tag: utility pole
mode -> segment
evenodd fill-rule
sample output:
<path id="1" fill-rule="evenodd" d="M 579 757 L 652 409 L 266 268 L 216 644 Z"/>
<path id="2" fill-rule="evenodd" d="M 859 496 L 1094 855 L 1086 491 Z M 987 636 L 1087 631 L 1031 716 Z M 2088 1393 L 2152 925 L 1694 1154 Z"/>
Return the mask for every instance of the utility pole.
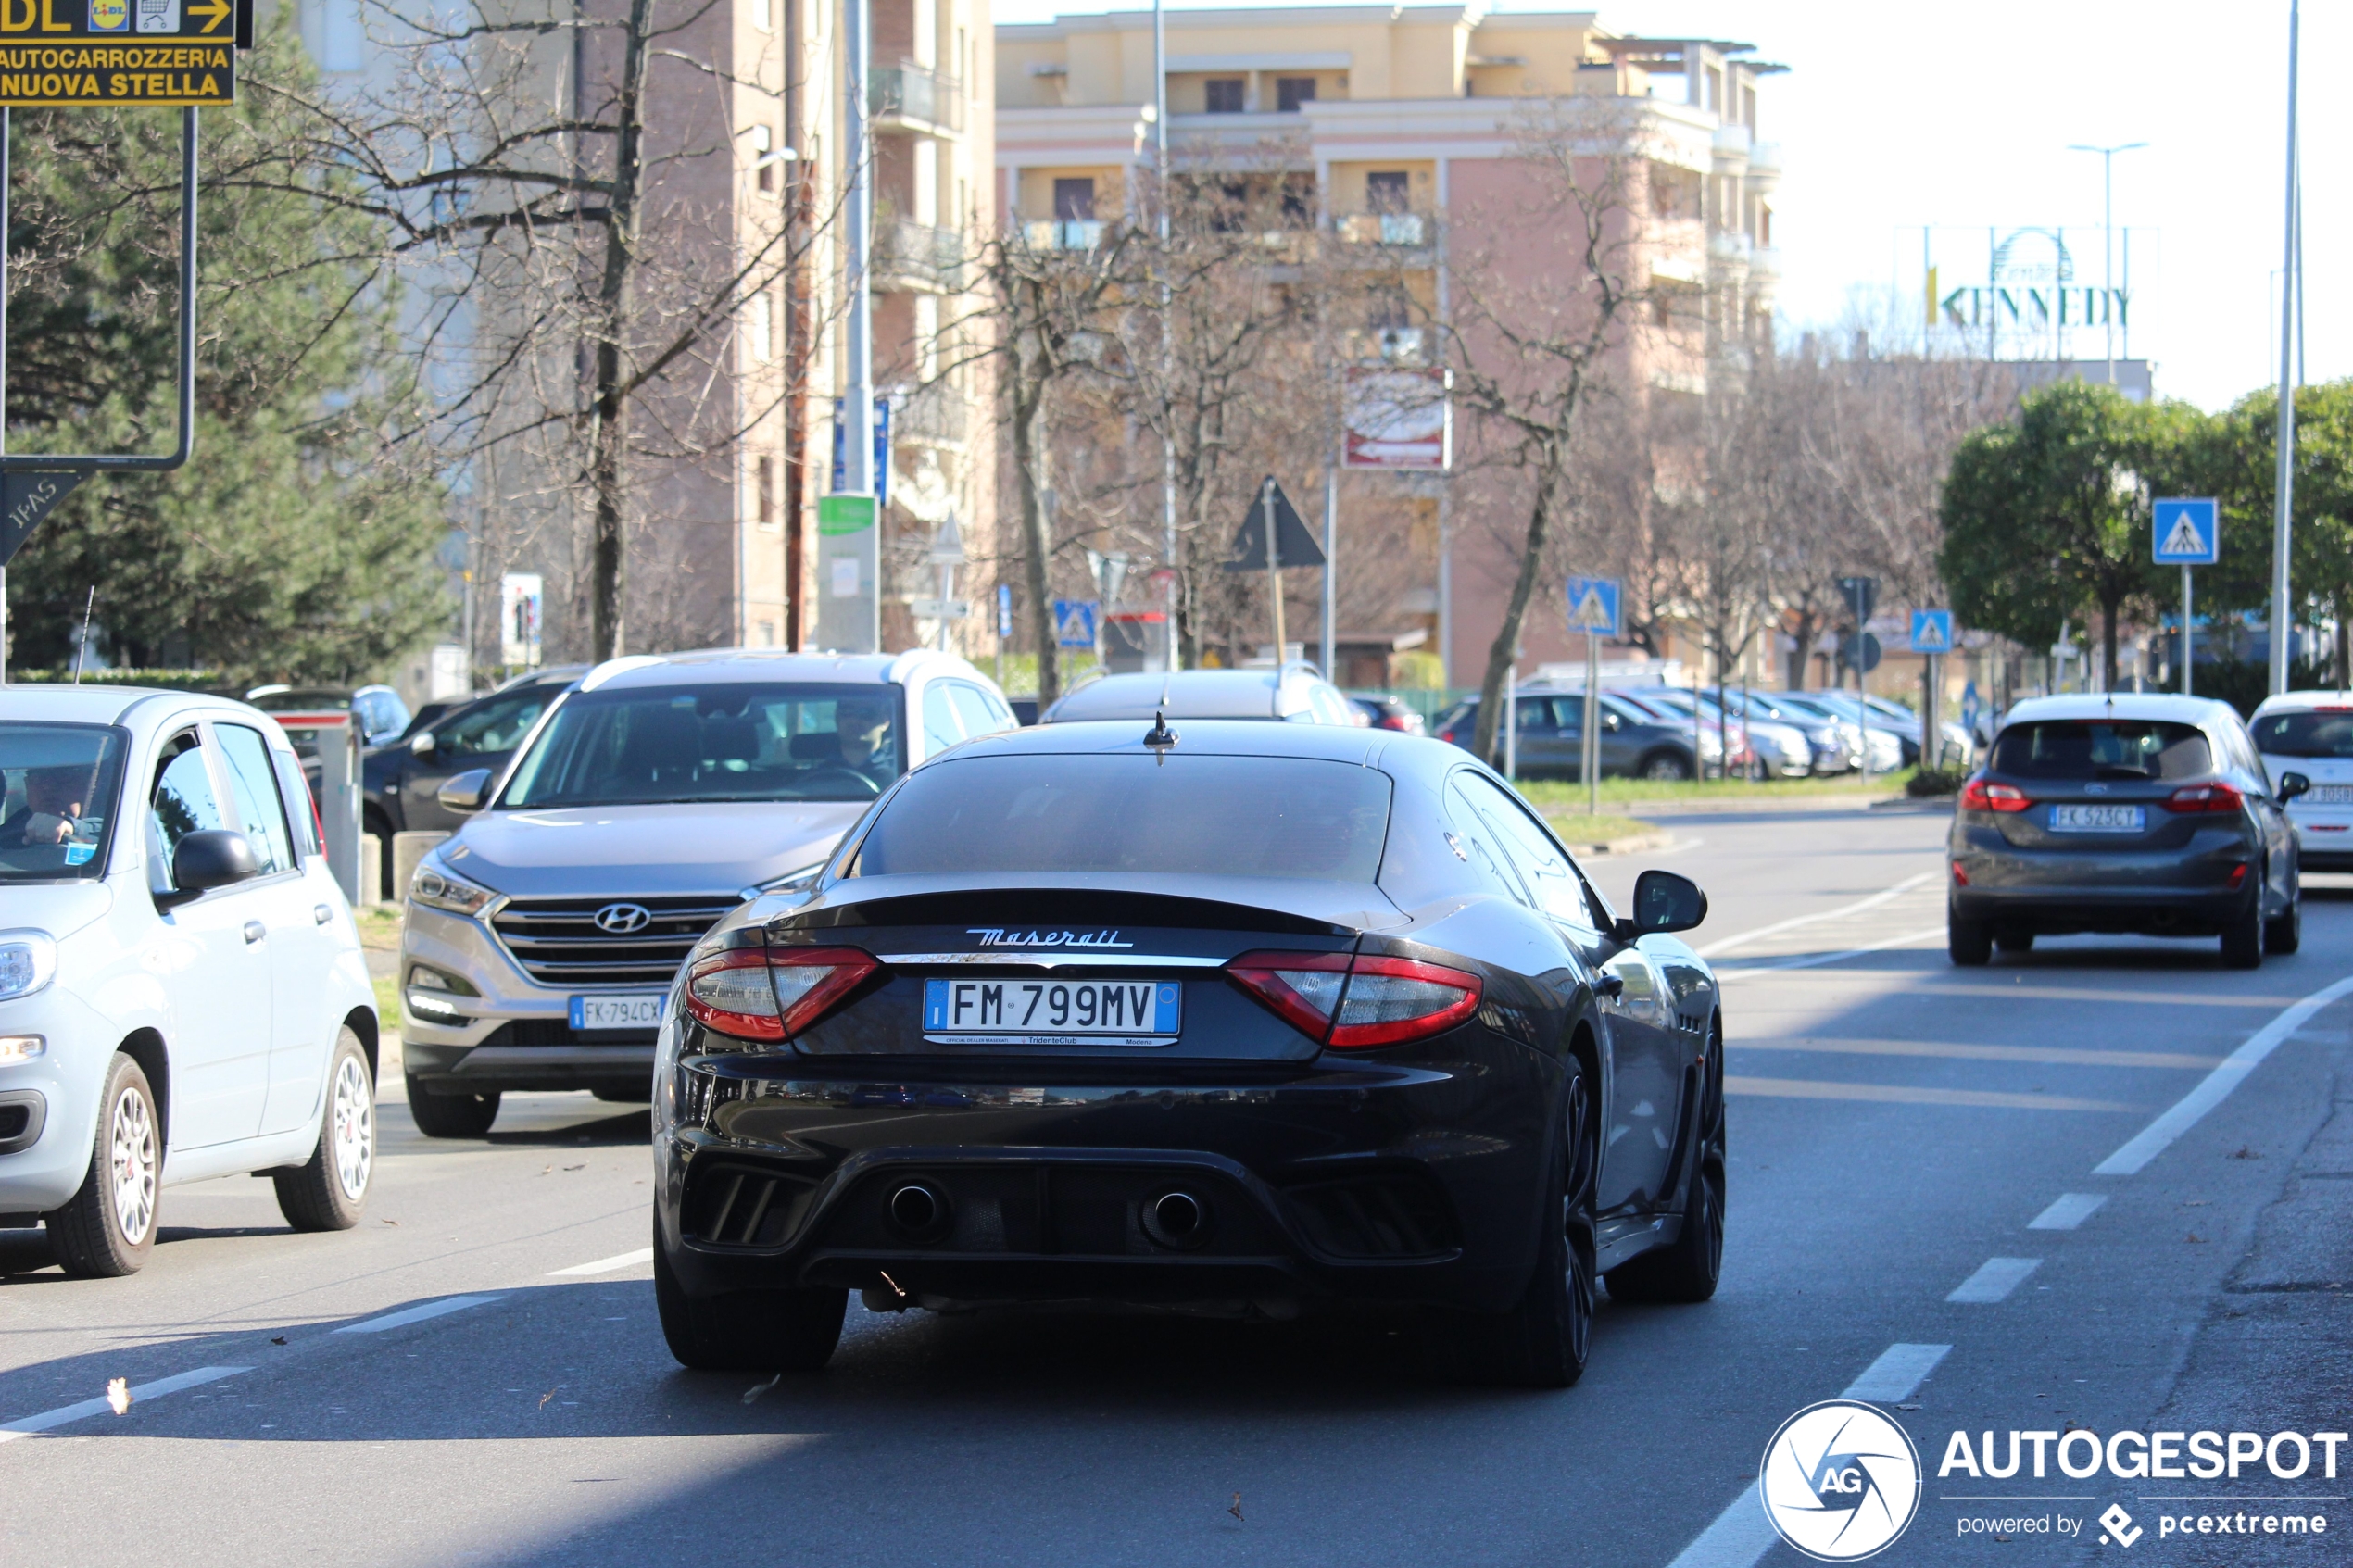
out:
<path id="1" fill-rule="evenodd" d="M 843 0 L 842 38 L 846 56 L 844 121 L 845 180 L 844 227 L 849 295 L 846 312 L 846 381 L 843 402 L 843 495 L 872 498 L 878 494 L 874 471 L 873 383 L 870 265 L 872 210 L 872 174 L 868 129 L 871 22 L 869 0 Z M 860 621 L 841 646 L 844 651 L 879 651 L 880 506 L 870 504 L 860 571 L 872 575 L 861 586 Z M 839 583 L 821 584 L 820 595 L 841 597 Z"/>
<path id="2" fill-rule="evenodd" d="M 2070 149 L 2097 153 L 2103 157 L 2103 315 L 2107 384 L 2116 385 L 2114 257 L 2112 234 L 2112 160 L 2116 153 L 2147 147 L 2146 142 L 2112 145 L 2071 144 Z"/>
<path id="3" fill-rule="evenodd" d="M 2296 212 L 2298 186 L 2297 99 L 2300 0 L 2290 0 L 2285 199 L 2279 383 L 2275 443 L 2277 458 L 2275 486 L 2274 558 L 2271 623 L 2270 693 L 2276 696 L 2288 690 L 2292 630 L 2290 597 L 2290 561 L 2295 420 L 2292 377 L 2296 312 Z"/>
<path id="4" fill-rule="evenodd" d="M 1164 563 L 1168 574 L 1168 611 L 1164 631 L 1166 669 L 1173 671 L 1181 668 L 1178 610 L 1183 586 L 1177 554 L 1176 477 L 1172 431 L 1163 441 Z M 1158 236 L 1164 251 L 1170 233 L 1164 8 L 1163 0 L 1153 0 L 1154 139 Z M 1170 295 L 1164 278 L 1161 288 L 1164 387 L 1172 383 L 1173 346 L 1167 339 Z"/>

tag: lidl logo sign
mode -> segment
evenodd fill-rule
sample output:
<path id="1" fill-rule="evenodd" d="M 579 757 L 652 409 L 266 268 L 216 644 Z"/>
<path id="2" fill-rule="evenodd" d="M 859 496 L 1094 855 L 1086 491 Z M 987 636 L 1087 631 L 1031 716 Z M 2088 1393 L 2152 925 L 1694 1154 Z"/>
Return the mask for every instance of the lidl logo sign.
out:
<path id="1" fill-rule="evenodd" d="M 91 0 L 90 12 L 90 27 L 94 33 L 121 32 L 128 30 L 130 16 L 129 0 Z"/>

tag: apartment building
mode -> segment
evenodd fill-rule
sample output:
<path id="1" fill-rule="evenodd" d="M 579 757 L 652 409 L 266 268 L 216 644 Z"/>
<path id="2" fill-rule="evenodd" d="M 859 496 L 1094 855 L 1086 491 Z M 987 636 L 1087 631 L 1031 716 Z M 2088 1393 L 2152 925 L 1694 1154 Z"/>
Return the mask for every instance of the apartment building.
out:
<path id="1" fill-rule="evenodd" d="M 660 0 L 654 25 L 666 28 L 648 77 L 648 288 L 686 296 L 739 269 L 770 278 L 736 316 L 729 339 L 698 350 L 635 414 L 624 648 L 814 646 L 819 569 L 815 503 L 836 485 L 836 410 L 847 370 L 842 190 L 856 148 L 845 132 L 841 6 L 837 0 Z M 941 327 L 969 315 L 971 237 L 993 226 L 993 52 L 988 0 L 870 0 L 869 157 L 875 219 L 870 266 L 875 393 L 890 406 L 881 589 L 886 649 L 941 640 L 971 653 L 993 649 L 993 616 L 942 625 L 914 616 L 915 601 L 937 597 L 937 570 L 925 558 L 942 523 L 954 517 L 978 578 L 994 548 L 995 488 L 986 367 Z M 452 551 L 472 573 L 471 663 L 498 664 L 497 583 L 510 571 L 545 577 L 547 659 L 578 658 L 586 650 L 584 523 L 562 475 L 523 442 L 484 452 L 462 477 Z M 383 91 L 403 57 L 372 37 L 366 0 L 296 0 L 297 25 L 331 91 Z M 608 40 L 592 30 L 537 52 L 528 119 L 585 100 L 591 117 L 609 100 L 616 67 Z M 790 278 L 773 276 L 780 234 L 806 258 Z M 501 301 L 491 296 L 457 324 L 494 332 Z M 578 13 L 617 12 L 616 0 L 581 0 Z M 485 15 L 512 14 L 508 0 L 474 0 Z M 656 323 L 672 304 L 655 296 L 642 307 Z M 442 352 L 462 359 L 465 345 L 446 339 Z"/>
<path id="2" fill-rule="evenodd" d="M 1615 369 L 1638 395 L 1688 397 L 1703 392 L 1715 337 L 1755 330 L 1768 318 L 1778 276 L 1771 203 L 1780 166 L 1776 148 L 1760 137 L 1760 86 L 1782 67 L 1753 59 L 1751 45 L 1702 38 L 1658 38 L 1613 32 L 1592 12 L 1493 12 L 1470 5 L 1238 7 L 1166 12 L 1164 62 L 1170 155 L 1176 169 L 1252 164 L 1313 187 L 1315 224 L 1402 267 L 1413 294 L 1445 318 L 1461 257 L 1493 252 L 1526 174 L 1519 154 L 1530 109 L 1550 99 L 1609 98 L 1624 111 L 1606 119 L 1648 165 L 1633 251 L 1664 324 L 1679 291 L 1707 297 L 1705 332 L 1632 332 Z M 995 158 L 1000 210 L 1034 245 L 1087 245 L 1127 203 L 1153 157 L 1154 42 L 1150 10 L 1074 15 L 997 29 Z M 1349 495 L 1405 496 L 1419 514 L 1405 536 L 1373 546 L 1416 551 L 1421 584 L 1399 598 L 1391 630 L 1423 630 L 1454 684 L 1476 681 L 1499 626 L 1513 569 L 1507 495 L 1488 477 L 1353 473 L 1342 494 L 1340 541 L 1349 548 Z M 1530 611 L 1525 634 L 1528 665 L 1581 651 L 1567 634 L 1554 587 L 1551 608 Z M 1428 350 L 1416 332 L 1371 321 L 1364 337 L 1366 353 L 1412 363 Z M 1534 273 L 1572 264 L 1576 249 L 1537 238 L 1520 259 Z"/>

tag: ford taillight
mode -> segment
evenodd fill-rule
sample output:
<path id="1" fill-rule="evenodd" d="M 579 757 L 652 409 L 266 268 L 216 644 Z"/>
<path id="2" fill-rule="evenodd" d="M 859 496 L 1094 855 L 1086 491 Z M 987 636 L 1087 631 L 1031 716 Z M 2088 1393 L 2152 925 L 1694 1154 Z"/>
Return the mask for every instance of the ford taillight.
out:
<path id="1" fill-rule="evenodd" d="M 1358 1049 L 1408 1043 L 1439 1035 L 1460 1024 L 1478 1010 L 1482 985 L 1477 976 L 1450 967 L 1387 956 L 1274 951 L 1257 951 L 1232 960 L 1226 971 L 1239 985 L 1303 1033 L 1332 1049 Z"/>
<path id="2" fill-rule="evenodd" d="M 876 960 L 863 950 L 843 947 L 786 948 L 734 948 L 698 960 L 690 971 L 684 999 L 686 1010 L 698 1022 L 718 1033 L 764 1042 L 783 1041 L 808 1028 L 878 967 Z"/>
<path id="3" fill-rule="evenodd" d="M 2244 806 L 2243 793 L 2228 783 L 2214 782 L 2178 788 L 2165 799 L 2164 806 L 2170 811 L 2179 813 L 2238 813 Z"/>
<path id="4" fill-rule="evenodd" d="M 1963 788 L 1959 803 L 1961 809 L 2009 813 L 2024 811 L 2034 802 L 2016 786 L 1985 781 L 1982 776 L 1969 779 Z"/>

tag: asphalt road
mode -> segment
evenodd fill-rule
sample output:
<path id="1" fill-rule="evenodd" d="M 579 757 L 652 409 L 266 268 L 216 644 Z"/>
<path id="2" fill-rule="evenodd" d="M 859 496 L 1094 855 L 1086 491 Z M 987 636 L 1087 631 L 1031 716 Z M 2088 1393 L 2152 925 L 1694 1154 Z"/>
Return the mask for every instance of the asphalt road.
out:
<path id="1" fill-rule="evenodd" d="M 1929 1469 L 1918 1516 L 1884 1562 L 2073 1562 L 2101 1550 L 2096 1535 L 1962 1536 L 1965 1518 L 2161 1512 L 2156 1482 L 1972 1482 L 1934 1474 L 1951 1430 L 2262 1426 L 2341 1427 L 2347 1315 L 2333 1257 L 2285 1257 L 2273 1285 L 2254 1265 L 2345 1222 L 2353 1186 L 2295 1174 L 2353 1134 L 2319 1135 L 2338 1096 L 2353 1003 L 2288 1011 L 2353 972 L 2353 892 L 2309 888 L 2304 952 L 2246 973 L 2221 970 L 2213 946 L 2078 937 L 1958 972 L 1943 956 L 1940 814 L 1837 810 L 1681 815 L 1675 847 L 1594 868 L 1620 901 L 1645 863 L 1701 879 L 1714 909 L 1694 940 L 1727 973 L 1731 1171 L 1724 1286 L 1705 1307 L 1603 1307 L 1584 1383 L 1551 1395 L 1457 1388 L 1427 1369 L 1409 1335 L 1378 1321 L 1257 1325 L 1141 1316 L 870 1314 L 857 1305 L 828 1372 L 776 1383 L 680 1372 L 663 1351 L 650 1296 L 645 1115 L 573 1096 L 513 1097 L 486 1142 L 424 1141 L 386 1084 L 378 1185 L 361 1229 L 321 1237 L 285 1233 L 263 1181 L 233 1179 L 170 1190 L 154 1260 L 130 1281 L 68 1282 L 48 1267 L 39 1233 L 0 1232 L 0 1428 L 35 1417 L 42 1432 L 0 1443 L 0 1562 L 229 1564 L 1218 1564 L 1795 1563 L 1748 1496 L 1767 1438 L 1801 1406 L 1852 1391 L 1897 1413 Z M 2276 1481 L 2259 1470 L 2235 1483 L 2171 1488 L 2238 1499 L 2309 1498 L 2353 1534 L 2352 1481 Z M 2141 1544 L 2196 1562 L 2325 1560 L 2344 1540 L 2158 1541 Z M 2168 1139 L 2164 1116 L 2251 1039 L 2275 1047 L 2231 1093 Z M 2274 1421 L 2276 1404 L 2333 1351 L 2334 1389 Z M 139 1394 L 128 1415 L 74 1409 L 120 1376 Z"/>

